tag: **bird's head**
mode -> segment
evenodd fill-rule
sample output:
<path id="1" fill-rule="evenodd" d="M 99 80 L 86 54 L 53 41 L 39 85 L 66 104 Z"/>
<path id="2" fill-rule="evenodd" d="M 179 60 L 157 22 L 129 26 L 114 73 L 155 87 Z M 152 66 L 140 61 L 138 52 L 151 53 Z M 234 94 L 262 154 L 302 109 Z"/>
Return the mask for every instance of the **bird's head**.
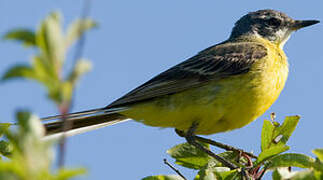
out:
<path id="1" fill-rule="evenodd" d="M 305 27 L 319 23 L 319 21 L 315 20 L 295 20 L 291 18 L 285 14 L 281 12 L 273 10 L 267 10 L 262 10 L 251 12 L 246 15 L 242 17 L 236 22 L 231 34 L 230 38 L 237 38 L 244 35 L 254 35 L 259 36 L 268 40 L 282 47 L 288 39 L 292 32 Z"/>

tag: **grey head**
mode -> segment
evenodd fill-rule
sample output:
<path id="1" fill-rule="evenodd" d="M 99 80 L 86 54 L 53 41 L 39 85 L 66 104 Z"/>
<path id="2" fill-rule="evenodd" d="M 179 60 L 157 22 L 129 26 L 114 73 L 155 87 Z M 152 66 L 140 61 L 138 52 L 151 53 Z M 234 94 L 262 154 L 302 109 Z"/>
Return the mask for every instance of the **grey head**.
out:
<path id="1" fill-rule="evenodd" d="M 277 44 L 283 45 L 288 39 L 291 33 L 301 28 L 309 26 L 320 22 L 316 20 L 295 20 L 283 13 L 275 10 L 266 9 L 248 13 L 248 14 L 242 17 L 236 22 L 231 34 L 230 39 L 236 38 L 245 35 L 254 35 L 259 36 Z"/>

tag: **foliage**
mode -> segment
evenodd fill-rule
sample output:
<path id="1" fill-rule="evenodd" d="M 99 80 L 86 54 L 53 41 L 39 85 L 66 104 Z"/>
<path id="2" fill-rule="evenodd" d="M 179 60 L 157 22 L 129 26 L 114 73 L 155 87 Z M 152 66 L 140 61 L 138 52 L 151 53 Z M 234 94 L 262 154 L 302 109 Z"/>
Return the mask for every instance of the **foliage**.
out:
<path id="1" fill-rule="evenodd" d="M 38 117 L 35 116 L 26 111 L 21 111 L 16 113 L 17 125 L 17 129 L 9 129 L 7 124 L 1 124 L 1 136 L 4 136 L 7 141 L 3 140 L 0 142 L 6 142 L 0 148 L 1 155 L 7 157 L 0 161 L 0 179 L 13 180 L 66 180 L 77 175 L 85 173 L 85 169 L 61 169 L 54 173 L 50 171 L 50 165 L 53 159 L 53 153 L 51 148 L 52 142 L 43 141 L 44 132 L 44 128 Z"/>
<path id="2" fill-rule="evenodd" d="M 239 152 L 228 151 L 218 154 L 220 156 L 240 167 L 238 169 L 230 170 L 230 168 L 225 167 L 219 162 L 212 158 L 193 146 L 187 143 L 180 144 L 168 150 L 167 152 L 171 157 L 175 159 L 175 163 L 188 169 L 199 170 L 194 180 L 229 180 L 233 179 L 237 180 L 241 179 L 260 179 L 266 171 L 272 171 L 272 178 L 275 180 L 289 179 L 290 180 L 305 180 L 309 179 L 314 180 L 318 180 L 323 179 L 323 149 L 316 149 L 312 152 L 318 157 L 315 159 L 304 154 L 290 153 L 282 153 L 290 149 L 286 144 L 295 129 L 300 117 L 298 116 L 291 116 L 285 118 L 284 122 L 281 125 L 277 122 L 266 120 L 264 122 L 261 135 L 261 151 L 257 158 L 253 160 L 251 164 L 247 161 L 252 158 L 245 156 L 241 156 Z M 177 175 L 159 175 L 157 176 L 150 176 L 143 179 L 145 180 L 173 180 L 184 179 Z M 303 170 L 295 171 L 291 171 L 291 167 L 303 168 Z M 203 144 L 205 147 L 209 148 L 209 145 Z"/>
<path id="3" fill-rule="evenodd" d="M 67 29 L 66 33 L 63 33 L 61 15 L 57 11 L 49 15 L 41 22 L 36 31 L 28 29 L 14 29 L 5 34 L 3 38 L 7 40 L 14 40 L 19 42 L 26 47 L 35 49 L 36 53 L 31 59 L 32 61 L 30 65 L 26 64 L 20 64 L 12 67 L 2 76 L 2 81 L 6 81 L 18 78 L 34 80 L 46 88 L 49 99 L 55 102 L 61 112 L 65 113 L 68 111 L 74 89 L 77 82 L 82 75 L 90 70 L 91 66 L 90 62 L 82 58 L 76 61 L 69 73 L 63 73 L 63 67 L 68 50 L 74 42 L 78 40 L 86 31 L 91 29 L 97 25 L 92 19 L 79 19 L 72 23 Z M 13 180 L 66 180 L 81 174 L 85 174 L 85 169 L 67 169 L 63 168 L 56 171 L 51 166 L 53 159 L 53 154 L 52 150 L 53 142 L 45 141 L 43 137 L 45 132 L 42 124 L 39 118 L 26 111 L 21 111 L 16 114 L 17 124 L 0 123 L 0 179 Z M 68 74 L 64 78 L 63 74 Z"/>
<path id="4" fill-rule="evenodd" d="M 70 101 L 75 84 L 80 77 L 82 75 L 90 70 L 91 66 L 90 62 L 84 59 L 81 59 L 76 62 L 70 73 L 69 72 L 65 78 L 62 77 L 62 70 L 67 51 L 74 42 L 86 31 L 96 26 L 96 23 L 90 19 L 77 20 L 68 27 L 66 33 L 63 33 L 61 16 L 58 12 L 54 12 L 44 19 L 39 26 L 36 31 L 25 29 L 14 29 L 8 32 L 4 37 L 4 39 L 11 40 L 15 40 L 20 42 L 27 47 L 32 47 L 36 49 L 38 53 L 31 58 L 32 62 L 31 65 L 22 64 L 16 65 L 9 69 L 2 78 L 2 80 L 8 80 L 16 78 L 22 78 L 35 80 L 47 88 L 48 97 L 59 105 L 66 104 Z"/>

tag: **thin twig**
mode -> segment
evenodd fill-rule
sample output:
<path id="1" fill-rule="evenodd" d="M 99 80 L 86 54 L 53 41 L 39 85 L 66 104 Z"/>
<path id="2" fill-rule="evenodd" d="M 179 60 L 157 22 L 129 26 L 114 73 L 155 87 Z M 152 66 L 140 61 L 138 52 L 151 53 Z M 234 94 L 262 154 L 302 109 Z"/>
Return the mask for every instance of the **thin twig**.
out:
<path id="1" fill-rule="evenodd" d="M 177 173 L 177 174 L 185 180 L 187 180 L 183 174 L 177 169 L 168 162 L 167 159 L 163 159 L 164 163 Z"/>
<path id="2" fill-rule="evenodd" d="M 259 174 L 257 174 L 255 180 L 261 180 L 264 175 L 266 171 L 266 169 L 264 168 L 260 170 L 261 171 L 257 173 Z"/>
<path id="3" fill-rule="evenodd" d="M 63 104 L 59 107 L 62 117 L 62 126 L 63 134 L 61 138 L 59 143 L 58 160 L 58 167 L 63 167 L 65 162 L 66 141 L 66 137 L 65 132 L 73 126 L 72 121 L 68 121 L 66 116 L 72 107 L 75 94 L 74 87 L 72 90 L 72 96 L 70 100 L 70 101 L 65 104 Z M 81 35 L 79 41 L 77 42 L 74 56 L 73 61 L 73 66 L 74 68 L 77 62 L 82 56 L 84 48 L 86 38 L 85 33 L 81 33 Z M 84 0 L 84 3 L 83 8 L 81 14 L 81 19 L 85 19 L 89 15 L 91 6 L 91 0 Z M 79 30 L 80 33 L 82 28 L 82 23 Z"/>
<path id="4" fill-rule="evenodd" d="M 77 42 L 74 56 L 73 61 L 73 63 L 74 67 L 77 62 L 82 56 L 86 39 L 85 33 L 81 33 L 82 30 L 85 25 L 83 24 L 85 23 L 81 23 L 81 25 L 79 29 L 80 37 L 79 41 Z M 81 14 L 81 20 L 82 20 L 86 19 L 89 15 L 91 8 L 91 0 L 83 0 L 85 1 L 83 7 Z"/>
<path id="5" fill-rule="evenodd" d="M 58 167 L 62 168 L 64 165 L 65 160 L 65 156 L 66 146 L 65 147 L 66 142 L 65 133 L 63 135 L 59 142 L 58 160 Z M 61 117 L 63 124 L 62 128 L 63 132 L 64 132 L 66 131 L 68 127 L 68 123 L 66 115 L 69 111 L 69 106 L 63 106 L 59 108 L 62 115 L 62 119 Z"/>
<path id="6" fill-rule="evenodd" d="M 249 152 L 246 152 L 242 150 L 225 144 L 205 138 L 199 136 L 195 136 L 196 140 L 218 147 L 224 149 L 228 151 L 232 151 L 241 152 L 253 158 L 257 159 L 257 156 Z"/>

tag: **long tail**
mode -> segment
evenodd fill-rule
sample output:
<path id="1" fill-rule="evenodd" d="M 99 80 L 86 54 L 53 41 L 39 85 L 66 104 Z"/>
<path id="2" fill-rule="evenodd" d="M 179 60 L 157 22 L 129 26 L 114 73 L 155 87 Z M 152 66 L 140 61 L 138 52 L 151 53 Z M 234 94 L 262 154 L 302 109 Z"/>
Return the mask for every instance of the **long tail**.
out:
<path id="1" fill-rule="evenodd" d="M 67 127 L 65 127 L 65 136 L 70 136 L 86 132 L 100 128 L 108 126 L 128 120 L 130 120 L 125 116 L 118 113 L 118 112 L 122 111 L 126 108 L 122 108 L 108 109 L 101 108 L 97 109 L 67 114 L 65 117 L 67 121 Z M 46 132 L 46 136 L 54 137 L 59 136 L 63 133 L 63 124 L 61 115 L 55 115 L 57 116 L 52 116 L 40 119 L 45 122 L 44 124 Z"/>

